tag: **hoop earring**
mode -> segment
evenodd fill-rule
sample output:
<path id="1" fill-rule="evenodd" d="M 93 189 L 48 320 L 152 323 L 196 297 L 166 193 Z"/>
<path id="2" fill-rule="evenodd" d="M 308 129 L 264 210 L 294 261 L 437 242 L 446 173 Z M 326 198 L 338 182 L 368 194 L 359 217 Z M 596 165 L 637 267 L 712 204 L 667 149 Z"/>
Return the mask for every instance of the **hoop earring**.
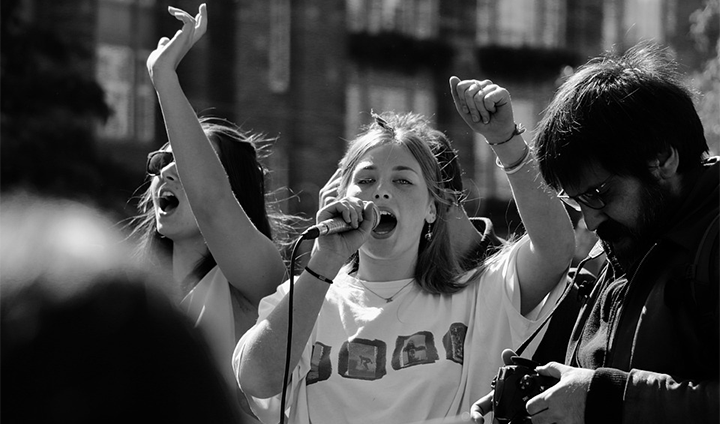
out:
<path id="1" fill-rule="evenodd" d="M 427 223 L 427 228 L 426 233 L 424 236 L 425 239 L 428 243 L 431 242 L 433 236 L 432 227 L 433 224 L 431 223 Z"/>

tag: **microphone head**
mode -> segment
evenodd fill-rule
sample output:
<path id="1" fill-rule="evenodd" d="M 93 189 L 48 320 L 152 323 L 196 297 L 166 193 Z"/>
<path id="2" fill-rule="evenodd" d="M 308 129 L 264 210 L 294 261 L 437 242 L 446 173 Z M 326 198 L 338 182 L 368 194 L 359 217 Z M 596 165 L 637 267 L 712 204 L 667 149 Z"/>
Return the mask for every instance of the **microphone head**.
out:
<path id="1" fill-rule="evenodd" d="M 373 218 L 372 216 L 373 221 L 373 225 L 372 226 L 371 231 L 375 229 L 379 225 L 380 221 L 380 212 L 378 208 L 374 203 L 370 202 L 372 204 Z"/>

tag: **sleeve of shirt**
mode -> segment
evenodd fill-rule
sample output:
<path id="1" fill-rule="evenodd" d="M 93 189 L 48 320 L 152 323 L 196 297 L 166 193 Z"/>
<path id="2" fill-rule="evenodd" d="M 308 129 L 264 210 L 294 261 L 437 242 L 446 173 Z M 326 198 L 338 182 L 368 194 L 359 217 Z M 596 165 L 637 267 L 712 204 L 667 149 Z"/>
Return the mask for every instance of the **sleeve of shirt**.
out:
<path id="1" fill-rule="evenodd" d="M 500 298 L 511 329 L 513 345 L 517 347 L 531 335 L 551 312 L 559 299 L 565 286 L 566 274 L 561 275 L 556 285 L 534 309 L 523 316 L 520 311 L 521 307 L 521 291 L 517 271 L 518 254 L 521 247 L 531 241 L 527 235 L 521 238 L 510 247 L 491 260 L 486 271 L 486 277 L 491 280 L 486 283 L 483 296 L 490 299 L 496 299 Z M 546 328 L 543 328 L 523 353 L 524 357 L 531 357 L 541 340 Z M 502 293 L 491 293 L 497 289 L 502 289 Z M 502 283 L 496 282 L 491 281 L 500 279 Z"/>
<path id="2" fill-rule="evenodd" d="M 306 407 L 307 403 L 305 387 L 305 377 L 310 370 L 313 341 L 316 335 L 314 330 L 298 364 L 290 374 L 290 382 L 286 389 L 286 396 L 285 411 L 286 421 L 300 424 L 307 422 L 300 417 L 307 416 Z M 245 395 L 249 405 L 252 411 L 262 423 L 273 424 L 279 422 L 282 397 L 282 393 L 272 397 L 264 399 Z M 276 292 L 262 299 L 258 308 L 258 322 L 264 320 L 287 294 L 289 289 L 289 280 L 277 288 Z M 241 390 L 242 386 L 239 381 L 238 374 L 239 363 L 242 355 L 248 333 L 252 332 L 252 328 L 239 341 L 233 355 L 233 368 Z M 293 417 L 287 415 L 294 410 Z M 299 405 L 293 409 L 294 404 Z"/>
<path id="3" fill-rule="evenodd" d="M 521 295 L 517 272 L 517 263 L 518 253 L 523 244 L 529 242 L 529 238 L 523 237 L 509 246 L 486 262 L 485 268 L 479 276 L 477 282 L 471 282 L 467 290 L 476 290 L 467 300 L 475 304 L 471 308 L 473 312 L 469 319 L 468 335 L 465 342 L 464 368 L 462 373 L 467 374 L 468 411 L 471 404 L 491 390 L 491 383 L 502 363 L 501 354 L 506 349 L 516 350 L 538 327 L 552 309 L 562 290 L 563 284 L 549 293 L 543 301 L 525 317 L 521 313 Z M 541 331 L 526 350 L 522 353 L 522 357 L 531 358 L 543 335 Z M 475 278 L 475 274 L 470 274 L 469 278 Z M 492 418 L 487 418 L 485 422 L 491 422 Z"/>
<path id="4" fill-rule="evenodd" d="M 701 423 L 718 423 L 720 419 L 720 392 L 718 380 L 679 380 L 670 375 L 634 369 L 629 372 L 608 368 L 598 368 L 594 373 L 587 395 L 585 418 L 588 424 L 612 422 L 639 422 L 672 423 L 684 422 Z"/>

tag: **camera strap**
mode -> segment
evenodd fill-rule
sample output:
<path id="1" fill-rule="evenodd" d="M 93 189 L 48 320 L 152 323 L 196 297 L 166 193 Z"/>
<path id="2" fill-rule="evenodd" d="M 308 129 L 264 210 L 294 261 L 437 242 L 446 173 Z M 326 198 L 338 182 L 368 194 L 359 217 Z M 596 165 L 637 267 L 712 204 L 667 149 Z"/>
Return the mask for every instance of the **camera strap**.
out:
<path id="1" fill-rule="evenodd" d="M 584 259 L 580 261 L 575 269 L 575 273 L 571 281 L 566 286 L 557 302 L 552 310 L 538 327 L 515 351 L 516 356 L 521 356 L 524 351 L 550 320 L 566 298 L 570 294 L 572 286 L 576 286 L 577 282 L 583 268 L 588 261 L 595 259 L 604 253 L 602 242 L 598 240 Z M 592 287 L 587 290 L 588 294 L 591 291 Z"/>

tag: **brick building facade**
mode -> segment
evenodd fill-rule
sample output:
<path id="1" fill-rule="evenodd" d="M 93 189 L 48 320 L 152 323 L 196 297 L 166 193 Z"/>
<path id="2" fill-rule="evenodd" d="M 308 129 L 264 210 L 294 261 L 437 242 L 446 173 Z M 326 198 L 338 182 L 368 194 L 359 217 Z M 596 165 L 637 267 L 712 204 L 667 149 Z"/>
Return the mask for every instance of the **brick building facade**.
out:
<path id="1" fill-rule="evenodd" d="M 454 109 L 448 87 L 448 77 L 491 79 L 511 90 L 517 120 L 532 130 L 555 89 L 564 69 L 584 63 L 586 59 L 614 46 L 622 50 L 642 38 L 654 38 L 675 48 L 681 61 L 695 68 L 701 64 L 690 45 L 688 14 L 702 5 L 702 0 L 454 0 L 208 0 L 209 33 L 187 56 L 178 70 L 184 88 L 197 112 L 223 116 L 250 130 L 277 137 L 268 160 L 273 188 L 287 187 L 294 196 L 282 204 L 284 211 L 314 216 L 317 206 L 317 195 L 344 152 L 346 143 L 369 118 L 371 110 L 415 111 L 425 114 L 452 138 L 460 156 L 470 200 L 466 206 L 470 214 L 490 216 L 502 233 L 516 229 L 519 223 L 504 174 L 494 166 L 492 151 L 469 131 Z M 145 154 L 165 143 L 164 128 L 144 61 L 161 36 L 172 36 L 180 24 L 166 12 L 168 4 L 196 13 L 199 0 L 165 0 L 26 0 L 30 13 L 76 32 L 75 36 L 96 51 L 96 62 L 88 66 L 106 91 L 107 101 L 116 113 L 106 125 L 97 129 L 98 142 L 105 151 L 137 173 L 137 181 L 128 182 L 129 191 L 141 184 Z"/>

